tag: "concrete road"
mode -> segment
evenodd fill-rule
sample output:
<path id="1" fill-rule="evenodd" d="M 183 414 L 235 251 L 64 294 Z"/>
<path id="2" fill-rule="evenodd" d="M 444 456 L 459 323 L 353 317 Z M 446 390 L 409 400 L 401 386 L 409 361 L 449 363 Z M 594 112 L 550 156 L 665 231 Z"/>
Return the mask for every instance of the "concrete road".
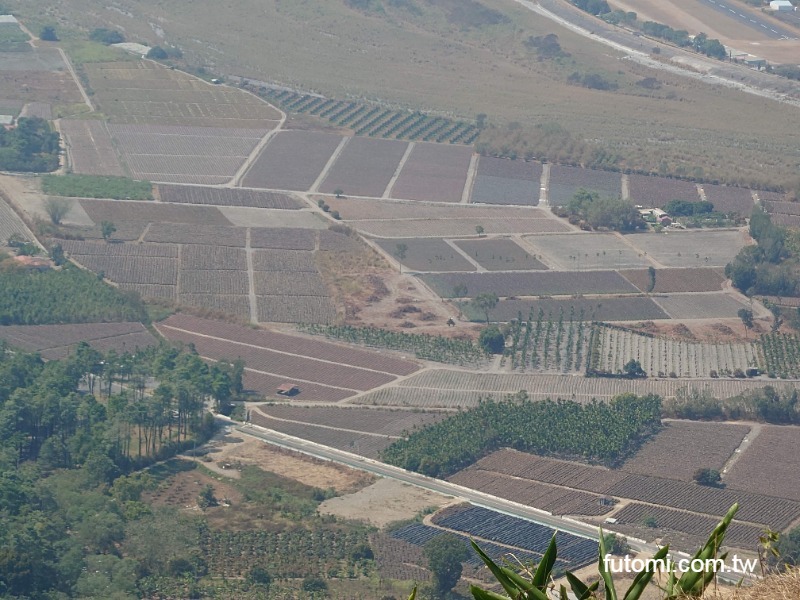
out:
<path id="1" fill-rule="evenodd" d="M 779 40 L 784 39 L 797 39 L 797 33 L 789 30 L 777 24 L 771 19 L 759 16 L 737 5 L 736 0 L 697 0 L 708 5 L 724 15 L 737 20 L 745 24 L 751 28 L 773 39 Z"/>

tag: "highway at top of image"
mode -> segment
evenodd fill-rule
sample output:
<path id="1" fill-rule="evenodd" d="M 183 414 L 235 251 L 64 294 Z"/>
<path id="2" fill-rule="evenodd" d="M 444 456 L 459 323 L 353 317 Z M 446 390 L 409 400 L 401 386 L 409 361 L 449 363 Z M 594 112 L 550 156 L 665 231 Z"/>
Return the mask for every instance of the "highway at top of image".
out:
<path id="1" fill-rule="evenodd" d="M 561 531 L 593 540 L 599 540 L 599 527 L 572 519 L 560 517 L 541 510 L 438 479 L 433 478 L 360 456 L 248 423 L 243 425 L 221 415 L 215 415 L 219 421 L 241 433 L 274 445 L 371 473 L 378 476 L 392 479 L 427 490 L 462 499 L 474 505 L 493 510 L 514 517 L 523 519 Z M 629 545 L 634 552 L 651 556 L 658 550 L 659 546 L 634 538 L 628 538 Z M 742 575 L 734 573 L 719 573 L 718 578 L 722 581 L 735 584 L 742 580 Z"/>
<path id="2" fill-rule="evenodd" d="M 771 38 L 778 40 L 783 39 L 794 40 L 798 39 L 798 34 L 790 31 L 780 25 L 776 24 L 773 20 L 761 17 L 737 5 L 736 0 L 697 0 L 708 5 L 731 18 L 741 21 L 755 30 Z"/>

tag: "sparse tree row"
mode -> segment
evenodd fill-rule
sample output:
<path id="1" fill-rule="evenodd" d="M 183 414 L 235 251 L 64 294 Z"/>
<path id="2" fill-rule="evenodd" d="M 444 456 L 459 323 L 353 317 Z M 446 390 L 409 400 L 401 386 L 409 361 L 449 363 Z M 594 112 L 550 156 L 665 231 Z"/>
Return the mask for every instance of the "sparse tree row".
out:
<path id="1" fill-rule="evenodd" d="M 466 467 L 490 452 L 501 447 L 510 447 L 523 451 L 547 455 L 557 455 L 614 464 L 623 458 L 645 438 L 660 427 L 661 399 L 654 395 L 639 397 L 632 394 L 620 395 L 608 403 L 594 402 L 584 405 L 568 401 L 530 402 L 522 391 L 518 396 L 501 402 L 483 401 L 475 408 L 461 413 L 411 434 L 407 439 L 398 441 L 384 451 L 382 457 L 386 462 L 431 476 L 446 476 Z"/>

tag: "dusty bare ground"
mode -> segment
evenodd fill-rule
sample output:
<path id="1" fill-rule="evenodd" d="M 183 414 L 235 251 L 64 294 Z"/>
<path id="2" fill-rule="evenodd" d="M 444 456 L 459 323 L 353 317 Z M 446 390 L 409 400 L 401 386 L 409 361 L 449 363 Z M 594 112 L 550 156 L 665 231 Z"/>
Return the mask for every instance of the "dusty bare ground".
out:
<path id="1" fill-rule="evenodd" d="M 36 219 L 49 220 L 44 204 L 47 199 L 46 195 L 42 193 L 37 179 L 7 175 L 0 175 L 0 190 L 20 209 L 27 214 L 26 222 L 31 223 Z M 90 227 L 95 226 L 77 200 L 67 200 L 70 204 L 70 210 L 63 219 L 62 223 L 69 226 Z"/>
<path id="2" fill-rule="evenodd" d="M 172 506 L 186 510 L 199 510 L 197 499 L 200 492 L 206 485 L 211 485 L 214 490 L 214 496 L 221 502 L 228 500 L 232 504 L 238 504 L 242 499 L 241 495 L 234 486 L 217 480 L 198 469 L 177 473 L 155 491 L 143 493 L 143 497 L 146 502 L 159 506 Z"/>
<path id="3" fill-rule="evenodd" d="M 709 6 L 694 0 L 670 0 L 666 2 L 655 0 L 613 0 L 612 5 L 626 11 L 636 12 L 639 21 L 651 20 L 666 24 L 678 29 L 685 29 L 691 33 L 706 32 L 710 38 L 718 38 L 724 44 L 741 51 L 753 54 L 777 63 L 795 62 L 800 54 L 800 41 L 776 40 L 762 33 L 759 28 L 751 27 L 737 19 L 729 17 Z M 736 10 L 744 14 L 749 14 L 767 23 L 773 22 L 785 29 L 790 28 L 769 15 L 735 0 L 731 0 Z"/>
<path id="4" fill-rule="evenodd" d="M 321 514 L 331 514 L 345 519 L 365 521 L 377 527 L 382 527 L 392 522 L 412 518 L 428 507 L 441 507 L 458 501 L 453 498 L 428 491 L 390 479 L 380 479 L 375 483 L 353 494 L 327 500 L 318 507 Z"/>
<path id="5" fill-rule="evenodd" d="M 630 324 L 626 325 L 632 330 L 645 332 L 674 339 L 699 342 L 735 342 L 752 341 L 758 334 L 768 332 L 769 326 L 757 321 L 754 328 L 749 331 L 746 338 L 742 322 L 738 319 L 706 319 L 704 320 L 692 320 L 684 322 L 670 321 L 649 321 Z"/>
<path id="6" fill-rule="evenodd" d="M 360 489 L 374 481 L 373 477 L 365 473 L 328 462 L 317 460 L 302 454 L 280 449 L 255 439 L 243 436 L 239 437 L 226 436 L 210 442 L 210 452 L 206 455 L 212 459 L 212 463 L 202 462 L 205 466 L 223 475 L 234 478 L 238 477 L 237 465 L 253 465 L 265 470 L 300 482 L 307 485 L 324 489 L 332 488 L 339 492 L 350 492 Z"/>

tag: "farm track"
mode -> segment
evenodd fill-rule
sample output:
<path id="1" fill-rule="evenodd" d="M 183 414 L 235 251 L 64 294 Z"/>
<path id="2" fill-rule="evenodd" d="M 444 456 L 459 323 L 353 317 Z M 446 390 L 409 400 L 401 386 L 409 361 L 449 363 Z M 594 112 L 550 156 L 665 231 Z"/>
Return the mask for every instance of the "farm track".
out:
<path id="1" fill-rule="evenodd" d="M 473 154 L 470 159 L 470 162 L 467 173 L 467 177 L 462 194 L 460 202 L 462 204 L 466 204 L 470 202 L 471 197 L 476 175 L 479 158 L 477 154 Z"/>
<path id="2" fill-rule="evenodd" d="M 375 433 L 362 430 L 352 429 L 337 427 L 316 423 L 312 423 L 296 420 L 276 417 L 265 413 L 257 408 L 255 410 L 261 414 L 265 419 L 279 421 L 299 425 L 303 425 L 343 432 L 371 436 L 384 439 L 388 438 L 396 440 L 403 439 L 401 436 Z"/>
<path id="3" fill-rule="evenodd" d="M 96 109 L 77 75 L 71 62 L 62 48 L 58 47 L 57 49 L 60 54 L 65 65 L 79 91 L 84 103 L 85 103 L 91 112 L 95 112 Z"/>
<path id="4" fill-rule="evenodd" d="M 250 323 L 258 323 L 258 310 L 255 283 L 255 276 L 253 262 L 253 250 L 251 244 L 251 228 L 246 228 L 246 242 L 245 249 L 247 264 L 248 286 L 248 293 L 250 312 Z"/>
<path id="5" fill-rule="evenodd" d="M 409 142 L 403 155 L 394 173 L 381 197 L 383 199 L 390 199 L 392 191 L 404 167 L 416 144 L 414 141 Z"/>

